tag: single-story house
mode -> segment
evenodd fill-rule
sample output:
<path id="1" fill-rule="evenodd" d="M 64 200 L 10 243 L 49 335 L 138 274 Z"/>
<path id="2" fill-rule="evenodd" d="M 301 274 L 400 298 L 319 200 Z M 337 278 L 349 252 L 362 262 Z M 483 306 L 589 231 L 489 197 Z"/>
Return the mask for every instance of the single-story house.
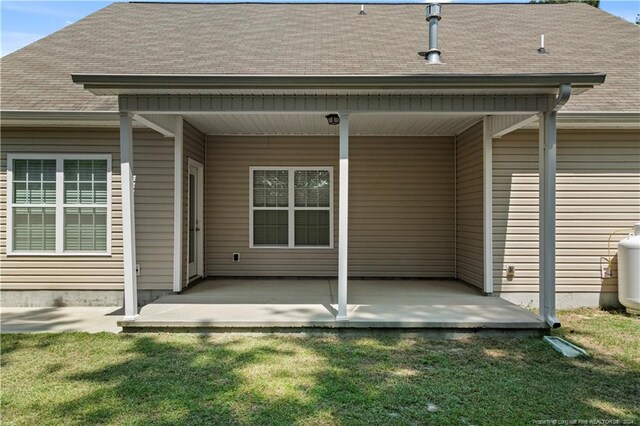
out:
<path id="1" fill-rule="evenodd" d="M 351 281 L 376 278 L 393 294 L 408 278 L 443 289 L 465 283 L 482 296 L 495 296 L 523 305 L 540 306 L 540 319 L 556 327 L 555 308 L 616 303 L 615 234 L 609 250 L 610 233 L 640 221 L 640 27 L 585 4 L 192 4 L 117 2 L 1 59 L 1 175 L 0 272 L 3 305 L 124 304 L 125 320 L 135 321 L 140 307 L 166 294 L 181 293 L 202 280 L 242 277 L 258 283 L 272 276 L 311 283 L 314 278 L 335 280 L 336 321 L 350 321 Z"/>

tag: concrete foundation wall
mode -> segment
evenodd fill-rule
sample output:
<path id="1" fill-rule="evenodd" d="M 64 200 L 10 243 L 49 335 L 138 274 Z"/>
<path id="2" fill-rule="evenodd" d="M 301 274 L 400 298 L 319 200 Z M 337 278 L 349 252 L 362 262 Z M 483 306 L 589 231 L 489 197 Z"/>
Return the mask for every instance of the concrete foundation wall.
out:
<path id="1" fill-rule="evenodd" d="M 108 306 L 119 307 L 123 306 L 123 291 L 119 290 L 4 290 L 0 292 L 0 306 L 5 307 L 52 307 L 75 306 Z M 172 293 L 170 290 L 138 290 L 138 302 L 139 306 L 143 306 L 165 295 Z"/>
<path id="2" fill-rule="evenodd" d="M 575 292 L 557 292 L 556 299 L 557 309 L 573 309 L 583 307 L 619 308 L 621 305 L 618 300 L 617 293 L 597 293 Z M 539 308 L 539 294 L 531 292 L 499 292 L 494 294 L 519 306 L 531 308 Z"/>

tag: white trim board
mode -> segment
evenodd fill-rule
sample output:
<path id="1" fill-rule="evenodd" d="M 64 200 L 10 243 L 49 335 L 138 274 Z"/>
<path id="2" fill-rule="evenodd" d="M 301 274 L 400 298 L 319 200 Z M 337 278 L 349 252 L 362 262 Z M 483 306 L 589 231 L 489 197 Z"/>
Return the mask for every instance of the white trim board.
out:
<path id="1" fill-rule="evenodd" d="M 173 227 L 174 225 L 174 235 L 173 242 L 174 246 L 173 255 L 173 292 L 181 292 L 183 283 L 182 276 L 182 223 L 183 201 L 183 116 L 176 116 L 174 140 L 174 218 Z"/>
<path id="2" fill-rule="evenodd" d="M 197 215 L 197 219 L 201 227 L 205 227 L 204 218 L 204 165 L 201 163 L 189 157 L 187 160 L 187 218 L 190 216 L 188 211 L 190 204 L 190 199 L 191 195 L 189 187 L 189 169 L 193 167 L 197 169 L 197 190 L 198 188 L 197 201 L 198 208 Z M 198 254 L 196 275 L 192 277 L 189 276 L 189 255 L 190 241 L 188 228 L 189 224 L 187 219 L 186 245 L 185 274 L 187 283 L 205 276 L 204 271 L 204 228 L 195 243 L 199 246 Z"/>

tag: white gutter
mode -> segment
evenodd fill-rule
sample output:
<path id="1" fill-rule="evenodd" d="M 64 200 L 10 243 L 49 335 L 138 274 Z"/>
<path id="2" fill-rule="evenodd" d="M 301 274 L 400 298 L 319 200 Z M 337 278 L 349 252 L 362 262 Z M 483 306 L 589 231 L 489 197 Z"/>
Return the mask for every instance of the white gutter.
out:
<path id="1" fill-rule="evenodd" d="M 575 88 L 590 88 L 605 81 L 605 74 L 589 73 L 560 73 L 546 74 L 529 73 L 525 74 L 433 74 L 379 75 L 202 75 L 130 74 L 72 74 L 73 83 L 84 85 L 84 89 L 100 95 L 143 93 L 148 90 L 187 89 L 209 90 L 228 89 L 389 89 L 445 88 L 449 89 L 472 88 L 555 88 L 569 81 Z"/>

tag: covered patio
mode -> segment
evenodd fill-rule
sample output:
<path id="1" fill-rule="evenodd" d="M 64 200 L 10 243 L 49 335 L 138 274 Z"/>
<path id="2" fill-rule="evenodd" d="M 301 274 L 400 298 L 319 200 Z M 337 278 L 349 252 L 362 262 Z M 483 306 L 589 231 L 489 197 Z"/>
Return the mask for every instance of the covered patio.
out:
<path id="1" fill-rule="evenodd" d="M 369 332 L 389 330 L 404 331 L 430 330 L 438 335 L 455 335 L 459 333 L 536 334 L 546 329 L 546 323 L 535 314 L 498 297 L 483 296 L 477 289 L 456 280 L 425 280 L 415 279 L 399 280 L 349 279 L 348 322 L 336 321 L 338 310 L 338 281 L 334 279 L 210 279 L 197 284 L 183 293 L 165 296 L 143 307 L 135 321 L 119 321 L 124 331 L 158 330 L 177 329 L 182 330 L 307 332 L 314 328 L 323 331 L 354 329 Z"/>
<path id="2" fill-rule="evenodd" d="M 312 327 L 337 329 L 342 328 L 468 329 L 537 330 L 560 325 L 555 315 L 556 114 L 570 97 L 603 82 L 603 74 L 418 75 L 354 76 L 295 76 L 73 75 L 74 81 L 98 96 L 118 96 L 120 113 L 124 267 L 125 317 L 121 323 L 128 330 L 156 328 L 294 329 Z M 330 115 L 337 119 L 333 130 L 336 144 L 332 159 L 337 176 L 329 206 L 330 233 L 325 247 L 310 247 L 306 260 L 314 265 L 329 265 L 308 274 L 273 263 L 274 250 L 238 275 L 226 266 L 240 260 L 240 253 L 228 249 L 216 259 L 196 263 L 191 271 L 188 247 L 194 239 L 183 233 L 185 197 L 184 130 L 188 122 L 196 124 L 208 135 L 227 136 L 240 122 L 249 135 L 295 134 L 296 124 L 304 135 L 318 135 L 309 131 Z M 359 232 L 361 247 L 376 245 L 381 255 L 368 265 L 370 269 L 384 258 L 385 238 L 368 241 L 363 221 L 354 227 L 352 197 L 358 195 L 358 183 L 350 179 L 359 163 L 352 159 L 360 135 L 375 136 L 384 121 L 403 129 L 391 135 L 433 137 L 438 127 L 457 144 L 457 136 L 472 124 L 479 130 L 476 139 L 478 149 L 466 155 L 475 162 L 480 174 L 469 179 L 480 187 L 462 188 L 475 199 L 473 209 L 455 205 L 451 224 L 452 260 L 460 257 L 457 231 L 463 228 L 459 212 L 473 217 L 473 225 L 466 228 L 477 238 L 467 256 L 474 265 L 474 289 L 455 279 L 462 278 L 455 267 L 440 274 L 436 268 L 414 278 L 451 278 L 447 280 L 353 280 L 368 273 L 367 267 L 353 266 L 357 251 L 351 251 L 355 233 Z M 539 273 L 540 313 L 539 317 L 498 297 L 492 297 L 494 276 L 492 208 L 492 140 L 533 121 L 539 119 Z M 134 169 L 132 125 L 135 121 L 175 139 L 174 234 L 173 291 L 180 294 L 168 295 L 138 310 L 133 181 Z M 232 233 L 236 246 L 249 255 L 276 249 L 289 268 L 304 257 L 292 238 L 294 231 L 293 189 L 289 194 L 288 246 L 254 247 L 252 216 L 247 214 L 253 207 L 252 166 L 292 166 L 300 164 L 279 164 L 280 158 L 274 157 L 275 164 L 238 164 L 234 170 L 243 186 L 222 195 L 228 197 L 246 193 L 233 202 L 242 207 L 225 217 L 239 218 L 239 229 L 218 228 L 220 233 Z M 275 281 L 263 277 L 292 276 L 337 277 L 337 279 L 294 279 Z M 389 154 L 374 159 L 383 164 L 401 145 L 384 142 Z M 407 269 L 400 265 L 377 277 L 396 278 Z M 193 278 L 220 277 L 186 289 Z M 453 204 L 460 198 L 458 183 L 448 191 Z M 422 223 L 420 229 L 437 229 L 442 225 Z M 328 166 L 327 160 L 317 165 L 309 156 L 307 166 Z M 245 280 L 229 280 L 220 276 L 245 276 Z M 402 170 L 404 162 L 391 163 L 394 170 Z M 216 169 L 205 162 L 204 174 Z M 288 174 L 289 188 L 294 188 L 292 172 Z M 282 124 L 280 130 L 264 132 L 265 125 L 277 129 Z M 452 150 L 452 168 L 459 164 Z M 223 197 L 209 197 L 209 206 Z M 426 186 L 430 180 L 422 179 L 415 184 Z M 387 182 L 382 182 L 372 188 L 379 191 Z M 426 254 L 441 253 L 436 249 L 427 249 Z M 205 237 L 193 237 L 200 245 Z M 210 228 L 217 223 L 201 221 Z M 214 263 L 224 256 L 224 264 Z M 400 207 L 406 200 L 395 200 Z M 296 152 L 292 147 L 281 152 Z M 414 233 L 417 227 L 403 232 Z"/>

